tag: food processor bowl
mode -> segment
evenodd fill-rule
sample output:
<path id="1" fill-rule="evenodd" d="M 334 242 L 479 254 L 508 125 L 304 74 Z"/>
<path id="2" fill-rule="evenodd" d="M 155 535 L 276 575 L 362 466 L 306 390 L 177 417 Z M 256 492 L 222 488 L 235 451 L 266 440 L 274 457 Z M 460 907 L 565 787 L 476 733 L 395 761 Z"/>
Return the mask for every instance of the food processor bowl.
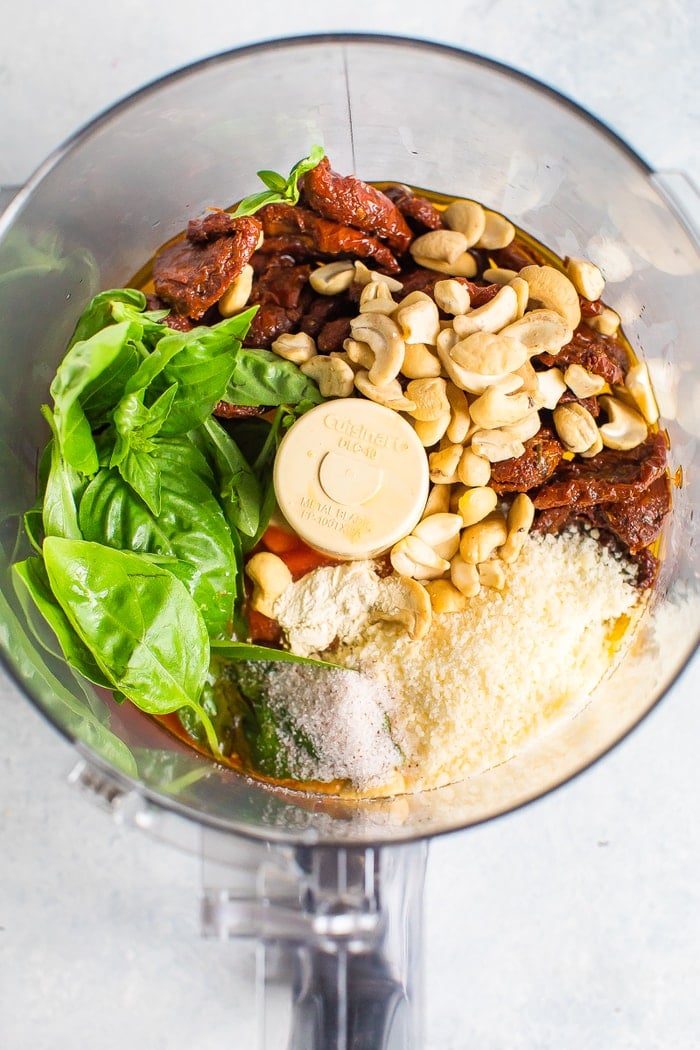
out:
<path id="1" fill-rule="evenodd" d="M 420 900 L 427 839 L 511 811 L 570 779 L 620 741 L 671 687 L 698 645 L 698 438 L 700 434 L 700 376 L 695 347 L 696 307 L 700 292 L 698 195 L 682 175 L 655 173 L 609 130 L 568 100 L 514 71 L 469 53 L 420 41 L 359 34 L 284 39 L 217 55 L 157 81 L 101 115 L 48 159 L 0 217 L 0 344 L 1 638 L 4 663 L 22 690 L 80 752 L 74 779 L 122 816 L 184 846 L 202 850 L 205 860 L 204 926 L 210 934 L 258 937 L 292 952 L 295 1012 L 290 1047 L 419 1047 Z M 632 348 L 649 365 L 669 442 L 674 506 L 664 534 L 658 587 L 628 653 L 580 711 L 534 739 L 513 759 L 460 783 L 394 798 L 353 800 L 295 792 L 259 783 L 192 752 L 152 719 L 91 687 L 40 644 L 12 588 L 8 566 L 18 556 L 18 522 L 35 500 L 37 460 L 48 434 L 39 410 L 82 308 L 98 290 L 125 285 L 155 250 L 210 206 L 228 206 L 252 190 L 260 167 L 286 171 L 317 142 L 324 147 L 336 170 L 475 199 L 504 214 L 560 256 L 581 255 L 598 264 L 606 277 L 606 302 L 619 313 Z"/>

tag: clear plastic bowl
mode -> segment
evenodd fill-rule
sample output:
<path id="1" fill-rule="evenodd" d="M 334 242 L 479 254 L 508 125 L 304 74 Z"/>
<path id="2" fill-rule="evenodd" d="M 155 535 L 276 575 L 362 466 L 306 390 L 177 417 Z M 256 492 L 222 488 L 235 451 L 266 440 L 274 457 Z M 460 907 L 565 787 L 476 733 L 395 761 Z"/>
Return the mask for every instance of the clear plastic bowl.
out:
<path id="1" fill-rule="evenodd" d="M 618 743 L 669 689 L 698 645 L 698 437 L 700 433 L 700 376 L 695 345 L 700 281 L 698 237 L 692 226 L 698 197 L 680 176 L 656 174 L 617 137 L 571 102 L 524 76 L 468 53 L 412 40 L 349 35 L 287 39 L 216 56 L 158 81 L 101 115 L 47 161 L 0 219 L 0 477 L 2 497 L 2 652 L 6 666 L 22 690 L 75 745 L 94 774 L 159 816 L 175 814 L 234 839 L 295 850 L 328 848 L 355 851 L 422 840 L 502 814 L 562 784 Z M 474 198 L 505 214 L 558 254 L 581 254 L 599 263 L 607 278 L 606 299 L 620 314 L 634 350 L 649 363 L 670 442 L 672 471 L 683 470 L 664 544 L 658 591 L 633 648 L 580 714 L 539 739 L 513 760 L 460 784 L 396 799 L 353 802 L 273 790 L 197 756 L 136 710 L 118 709 L 37 645 L 18 606 L 6 571 L 14 552 L 18 516 L 34 501 L 37 456 L 47 437 L 39 409 L 81 309 L 97 290 L 123 285 L 155 250 L 210 205 L 226 205 L 251 191 L 251 175 L 262 166 L 286 172 L 315 142 L 323 145 L 337 170 Z"/>

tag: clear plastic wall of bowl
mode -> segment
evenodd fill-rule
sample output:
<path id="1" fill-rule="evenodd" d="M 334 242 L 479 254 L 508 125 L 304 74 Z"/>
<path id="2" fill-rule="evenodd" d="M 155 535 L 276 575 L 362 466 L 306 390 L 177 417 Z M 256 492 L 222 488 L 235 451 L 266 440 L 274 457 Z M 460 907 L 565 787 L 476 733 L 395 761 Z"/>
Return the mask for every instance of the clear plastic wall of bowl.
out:
<path id="1" fill-rule="evenodd" d="M 698 437 L 700 433 L 700 372 L 696 350 L 700 257 L 686 207 L 697 209 L 697 198 L 688 186 L 683 207 L 671 180 L 655 175 L 616 137 L 567 100 L 510 70 L 449 48 L 407 40 L 348 36 L 289 40 L 220 55 L 157 82 L 109 111 L 68 142 L 31 180 L 0 221 L 0 490 L 2 494 L 2 649 L 6 665 L 22 689 L 92 764 L 157 806 L 203 824 L 273 842 L 358 844 L 407 841 L 466 826 L 521 805 L 567 780 L 619 741 L 668 690 L 696 648 L 698 639 Z M 141 713 L 111 704 L 37 643 L 16 600 L 7 571 L 15 555 L 18 520 L 34 500 L 37 457 L 48 436 L 38 407 L 47 400 L 50 380 L 83 305 L 100 289 L 124 285 L 161 244 L 210 206 L 225 206 L 257 188 L 256 171 L 263 167 L 286 172 L 315 142 L 323 145 L 337 170 L 474 198 L 504 213 L 559 254 L 584 255 L 599 264 L 607 277 L 606 301 L 619 312 L 632 347 L 650 366 L 671 448 L 672 472 L 681 467 L 656 598 L 631 651 L 583 709 L 505 764 L 462 783 L 413 796 L 356 803 L 295 794 L 262 786 L 191 753 Z"/>

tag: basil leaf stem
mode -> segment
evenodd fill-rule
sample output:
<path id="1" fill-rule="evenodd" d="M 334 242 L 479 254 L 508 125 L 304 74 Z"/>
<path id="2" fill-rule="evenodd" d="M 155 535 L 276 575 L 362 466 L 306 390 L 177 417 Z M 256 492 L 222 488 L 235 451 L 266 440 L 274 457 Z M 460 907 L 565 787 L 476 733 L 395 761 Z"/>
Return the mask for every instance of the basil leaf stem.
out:
<path id="1" fill-rule="evenodd" d="M 263 170 L 257 172 L 259 178 L 269 188 L 265 191 L 260 191 L 244 198 L 232 213 L 234 217 L 251 215 L 268 203 L 285 203 L 291 205 L 297 204 L 300 196 L 299 179 L 306 173 L 318 165 L 325 155 L 324 149 L 318 145 L 314 145 L 311 149 L 309 155 L 303 158 L 293 166 L 287 178 L 273 171 Z"/>

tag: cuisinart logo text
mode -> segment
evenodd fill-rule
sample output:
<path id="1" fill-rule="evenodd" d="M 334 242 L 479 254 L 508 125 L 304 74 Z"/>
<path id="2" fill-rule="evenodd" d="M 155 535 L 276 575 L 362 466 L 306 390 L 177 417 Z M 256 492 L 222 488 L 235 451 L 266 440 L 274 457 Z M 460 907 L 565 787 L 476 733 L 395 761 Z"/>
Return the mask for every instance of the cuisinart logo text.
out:
<path id="1" fill-rule="evenodd" d="M 369 458 L 376 458 L 377 448 L 384 448 L 401 453 L 408 451 L 408 443 L 402 438 L 382 430 L 373 430 L 361 424 L 354 424 L 350 420 L 339 418 L 332 414 L 325 416 L 324 422 L 326 427 L 337 432 L 340 436 L 337 446 L 349 451 L 362 453 Z"/>

